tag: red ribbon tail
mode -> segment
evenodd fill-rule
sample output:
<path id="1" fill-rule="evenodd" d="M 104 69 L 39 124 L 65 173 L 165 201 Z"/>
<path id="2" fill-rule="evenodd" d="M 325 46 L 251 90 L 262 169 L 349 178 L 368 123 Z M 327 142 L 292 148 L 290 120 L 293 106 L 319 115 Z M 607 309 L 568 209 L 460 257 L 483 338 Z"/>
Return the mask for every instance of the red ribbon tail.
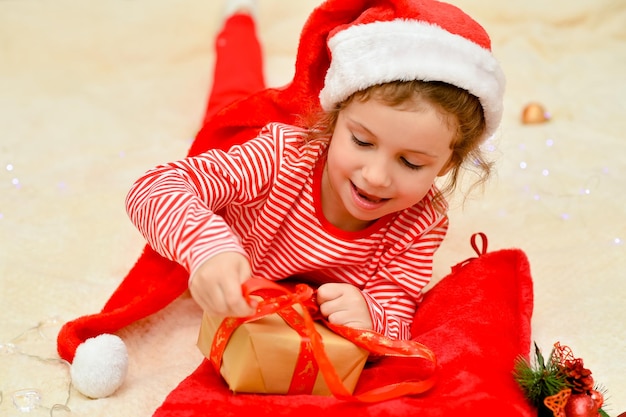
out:
<path id="1" fill-rule="evenodd" d="M 410 381 L 378 387 L 371 390 L 354 396 L 357 401 L 368 403 L 372 403 L 385 401 L 405 396 L 421 394 L 431 389 L 435 383 L 435 378 L 430 378 L 420 381 Z"/>

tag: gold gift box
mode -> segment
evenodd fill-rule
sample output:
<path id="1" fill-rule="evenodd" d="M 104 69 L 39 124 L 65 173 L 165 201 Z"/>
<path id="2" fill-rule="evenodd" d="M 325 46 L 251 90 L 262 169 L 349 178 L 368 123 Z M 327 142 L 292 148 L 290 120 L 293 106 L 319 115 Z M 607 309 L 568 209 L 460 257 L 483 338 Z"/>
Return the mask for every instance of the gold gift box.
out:
<path id="1" fill-rule="evenodd" d="M 252 322 L 241 325 L 234 331 L 224 351 L 220 373 L 233 392 L 280 394 L 288 393 L 294 370 L 300 350 L 301 338 L 278 314 L 274 313 Z M 326 353 L 347 390 L 352 394 L 368 356 L 368 352 L 316 322 L 315 328 L 321 335 Z M 224 317 L 217 317 L 204 314 L 198 340 L 198 348 L 209 359 L 213 338 Z M 317 372 L 312 395 L 331 395 L 321 372 Z"/>

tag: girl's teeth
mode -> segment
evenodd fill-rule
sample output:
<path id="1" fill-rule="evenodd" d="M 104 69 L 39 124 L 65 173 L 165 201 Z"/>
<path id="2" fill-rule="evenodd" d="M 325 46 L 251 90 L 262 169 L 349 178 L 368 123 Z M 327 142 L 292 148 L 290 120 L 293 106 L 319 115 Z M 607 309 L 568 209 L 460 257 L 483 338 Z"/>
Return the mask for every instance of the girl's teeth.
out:
<path id="1" fill-rule="evenodd" d="M 359 193 L 360 196 L 365 199 L 371 202 L 372 202 L 376 203 L 381 201 L 381 199 L 374 199 L 363 194 Z"/>

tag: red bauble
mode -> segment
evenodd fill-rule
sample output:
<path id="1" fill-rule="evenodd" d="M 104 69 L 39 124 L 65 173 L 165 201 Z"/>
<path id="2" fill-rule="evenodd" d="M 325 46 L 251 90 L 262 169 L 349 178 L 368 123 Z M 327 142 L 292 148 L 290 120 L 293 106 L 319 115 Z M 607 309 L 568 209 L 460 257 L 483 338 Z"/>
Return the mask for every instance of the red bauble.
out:
<path id="1" fill-rule="evenodd" d="M 604 398 L 602 393 L 598 391 L 594 390 L 592 390 L 588 393 L 598 408 L 599 409 L 601 408 L 604 402 Z"/>
<path id="2" fill-rule="evenodd" d="M 567 417 L 599 417 L 599 406 L 597 401 L 588 394 L 575 394 L 570 396 L 564 410 Z"/>

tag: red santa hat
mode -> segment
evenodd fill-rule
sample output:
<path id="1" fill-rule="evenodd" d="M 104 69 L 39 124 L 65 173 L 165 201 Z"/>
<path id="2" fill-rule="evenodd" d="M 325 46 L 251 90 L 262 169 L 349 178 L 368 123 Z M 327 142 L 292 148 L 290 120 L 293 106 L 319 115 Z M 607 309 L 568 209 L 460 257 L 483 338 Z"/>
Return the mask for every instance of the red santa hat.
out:
<path id="1" fill-rule="evenodd" d="M 305 24 L 300 39 L 293 81 L 283 88 L 264 90 L 234 104 L 218 113 L 200 130 L 189 151 L 190 156 L 215 147 L 225 149 L 252 136 L 268 122 L 298 123 L 297 116 L 318 108 L 328 109 L 358 91 L 373 85 L 395 80 L 438 80 L 463 88 L 478 97 L 483 107 L 487 126 L 485 137 L 494 133 L 501 119 L 504 79 L 501 69 L 491 53 L 490 39 L 482 27 L 457 7 L 432 0 L 328 0 L 315 9 Z M 79 318 L 65 324 L 58 335 L 58 353 L 71 364 L 73 386 L 88 397 L 98 398 L 110 395 L 123 383 L 127 371 L 128 359 L 125 345 L 115 332 L 167 306 L 187 289 L 188 274 L 182 267 L 162 257 L 147 246 L 143 254 L 99 313 Z"/>
<path id="2" fill-rule="evenodd" d="M 490 38 L 480 25 L 456 7 L 446 3 L 430 1 L 407 0 L 379 2 L 366 10 L 353 22 L 339 26 L 331 31 L 328 41 L 331 60 L 319 98 L 323 108 L 327 110 L 356 92 L 377 84 L 400 80 L 442 81 L 459 87 L 478 97 L 482 105 L 486 122 L 486 137 L 492 135 L 499 125 L 503 112 L 502 104 L 505 82 L 504 75 L 491 50 Z"/>

